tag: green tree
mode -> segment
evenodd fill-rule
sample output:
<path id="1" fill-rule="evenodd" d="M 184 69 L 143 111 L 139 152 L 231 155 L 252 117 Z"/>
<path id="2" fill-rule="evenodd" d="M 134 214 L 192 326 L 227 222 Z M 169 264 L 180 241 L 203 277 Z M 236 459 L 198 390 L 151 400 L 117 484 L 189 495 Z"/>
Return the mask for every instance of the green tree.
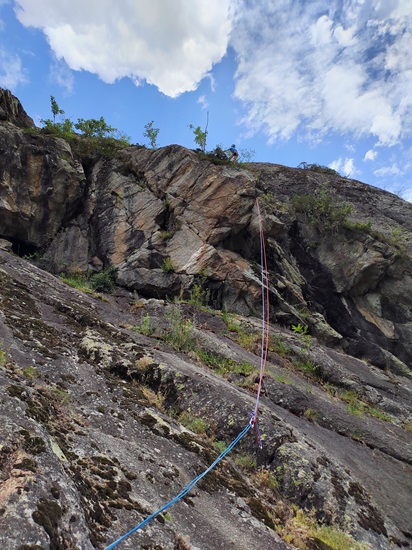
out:
<path id="1" fill-rule="evenodd" d="M 50 97 L 52 114 L 53 114 L 53 122 L 55 123 L 56 116 L 59 115 L 63 115 L 65 114 L 64 110 L 60 109 L 60 108 L 54 96 L 51 95 Z"/>
<path id="2" fill-rule="evenodd" d="M 154 149 L 158 147 L 157 141 L 157 137 L 160 131 L 161 130 L 157 128 L 153 128 L 154 121 L 152 119 L 152 121 L 148 123 L 144 126 L 145 130 L 143 134 L 144 137 L 149 139 L 151 147 Z"/>
<path id="3" fill-rule="evenodd" d="M 59 106 L 54 97 L 50 96 L 53 119 L 42 119 L 41 122 L 46 132 L 53 135 L 61 137 L 69 141 L 72 147 L 77 153 L 82 155 L 89 154 L 94 151 L 98 151 L 102 154 L 111 156 L 120 149 L 130 145 L 130 138 L 107 124 L 103 117 L 99 119 L 87 119 L 79 118 L 75 125 L 69 118 L 60 117 L 58 123 L 56 120 L 57 115 L 64 115 L 64 111 Z M 75 129 L 79 130 L 83 135 L 79 136 L 75 133 Z M 89 139 L 83 139 L 85 137 Z"/>
<path id="4" fill-rule="evenodd" d="M 64 110 L 61 109 L 58 104 L 54 97 L 55 96 L 50 96 L 51 109 L 53 116 L 53 120 L 49 119 L 41 119 L 41 122 L 47 130 L 51 133 L 59 135 L 66 136 L 73 134 L 73 124 L 71 120 L 67 118 L 63 119 L 59 122 L 56 122 L 56 116 L 65 114 Z"/>
<path id="5" fill-rule="evenodd" d="M 205 152 L 207 137 L 207 130 L 203 131 L 201 130 L 200 126 L 195 127 L 194 125 L 190 124 L 187 126 L 192 130 L 195 137 L 194 138 L 195 143 L 199 146 L 203 152 Z"/>
<path id="6" fill-rule="evenodd" d="M 80 131 L 87 137 L 106 137 L 112 134 L 118 130 L 110 126 L 105 122 L 104 117 L 100 117 L 100 119 L 90 119 L 86 120 L 80 117 L 74 127 Z"/>

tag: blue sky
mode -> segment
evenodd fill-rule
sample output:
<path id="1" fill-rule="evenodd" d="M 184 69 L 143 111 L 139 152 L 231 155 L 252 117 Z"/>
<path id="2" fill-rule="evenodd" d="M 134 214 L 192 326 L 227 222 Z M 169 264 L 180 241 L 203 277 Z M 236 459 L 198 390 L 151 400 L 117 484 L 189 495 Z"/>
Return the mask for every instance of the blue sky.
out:
<path id="1" fill-rule="evenodd" d="M 51 118 L 50 95 L 54 95 L 59 105 L 72 120 L 104 117 L 107 123 L 129 136 L 133 143 L 144 143 L 144 125 L 153 120 L 160 146 L 177 143 L 191 148 L 195 146 L 189 124 L 204 126 L 209 112 L 208 149 L 220 143 L 226 148 L 234 142 L 239 150 L 255 151 L 254 160 L 277 163 L 295 167 L 302 161 L 330 166 L 342 174 L 393 192 L 412 201 L 412 0 L 176 0 L 4 0 L 0 0 L 0 86 L 11 90 L 39 126 L 41 118 Z"/>

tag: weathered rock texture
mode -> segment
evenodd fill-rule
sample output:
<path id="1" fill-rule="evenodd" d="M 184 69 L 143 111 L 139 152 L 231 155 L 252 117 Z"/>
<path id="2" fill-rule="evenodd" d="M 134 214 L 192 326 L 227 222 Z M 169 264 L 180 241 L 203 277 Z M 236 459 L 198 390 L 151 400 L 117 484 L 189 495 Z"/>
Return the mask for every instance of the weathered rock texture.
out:
<path id="1" fill-rule="evenodd" d="M 8 122 L 18 127 L 25 128 L 36 128 L 33 120 L 27 114 L 23 108 L 19 100 L 8 90 L 0 88 L 0 121 Z"/>
<path id="2" fill-rule="evenodd" d="M 3 91 L 0 100 L 6 121 L 0 124 L 0 377 L 2 386 L 0 412 L 0 546 L 6 550 L 103 548 L 170 499 L 218 456 L 213 443 L 228 444 L 245 426 L 254 407 L 260 351 L 260 283 L 260 247 L 256 200 L 259 195 L 269 265 L 271 320 L 269 357 L 260 414 L 263 449 L 257 451 L 253 434 L 247 434 L 228 461 L 206 477 L 192 494 L 123 544 L 123 548 L 171 549 L 332 548 L 316 529 L 304 524 L 293 505 L 376 550 L 410 545 L 412 540 L 411 509 L 412 452 L 411 443 L 412 288 L 411 269 L 412 206 L 391 194 L 352 180 L 328 176 L 327 188 L 337 205 L 348 202 L 353 206 L 349 221 L 333 232 L 315 226 L 307 213 L 291 208 L 292 196 L 320 195 L 326 175 L 276 165 L 253 164 L 240 168 L 215 164 L 176 144 L 156 151 L 130 146 L 115 158 L 75 155 L 64 140 L 24 130 L 24 112 L 16 98 Z M 101 298 L 67 287 L 56 274 L 100 269 L 118 266 L 116 294 Z M 209 296 L 209 305 L 239 314 L 231 316 L 192 305 Z M 20 254 L 37 253 L 36 263 L 51 274 L 10 252 Z M 291 325 L 309 326 L 310 335 L 290 332 Z M 191 305 L 162 300 L 175 297 L 191 300 Z"/>
<path id="3" fill-rule="evenodd" d="M 260 278 L 257 267 L 260 249 L 255 197 L 260 197 L 270 267 L 272 319 L 287 326 L 300 322 L 309 326 L 313 334 L 326 342 L 338 344 L 355 357 L 364 357 L 380 367 L 399 371 L 412 365 L 412 271 L 411 267 L 412 205 L 391 194 L 356 181 L 275 165 L 256 163 L 245 169 L 216 165 L 177 145 L 155 150 L 133 147 L 124 150 L 118 158 L 91 157 L 75 158 L 67 142 L 49 136 L 28 134 L 7 122 L 1 126 L 0 237 L 11 239 L 17 252 L 44 251 L 44 265 L 54 272 L 86 270 L 90 267 L 116 265 L 119 269 L 118 284 L 148 297 L 187 296 L 196 279 L 202 276 L 211 292 L 211 302 L 214 306 L 245 314 L 260 311 Z M 318 196 L 326 182 L 336 206 L 349 202 L 353 208 L 347 224 L 334 231 L 315 229 L 304 213 L 296 213 L 290 204 L 293 196 Z"/>

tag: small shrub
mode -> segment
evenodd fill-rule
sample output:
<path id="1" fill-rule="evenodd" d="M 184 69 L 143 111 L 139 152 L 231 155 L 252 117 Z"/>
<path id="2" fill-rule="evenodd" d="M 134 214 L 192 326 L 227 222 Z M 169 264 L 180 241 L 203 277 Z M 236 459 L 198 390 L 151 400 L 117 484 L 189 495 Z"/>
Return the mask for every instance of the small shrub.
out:
<path id="1" fill-rule="evenodd" d="M 222 149 L 222 147 L 218 145 L 214 150 L 208 152 L 198 151 L 198 155 L 201 160 L 208 161 L 215 165 L 232 165 L 231 161 L 230 161 L 225 153 Z"/>
<path id="2" fill-rule="evenodd" d="M 359 543 L 356 541 L 349 535 L 332 526 L 320 525 L 315 530 L 314 534 L 316 539 L 331 548 L 338 550 L 367 550 L 371 547 L 367 544 Z"/>
<path id="3" fill-rule="evenodd" d="M 306 512 L 295 507 L 293 516 L 288 518 L 284 525 L 279 527 L 279 533 L 285 541 L 292 544 L 298 548 L 307 548 L 311 547 L 322 548 L 328 548 L 336 550 L 370 550 L 370 545 L 357 542 L 349 535 L 332 526 L 322 525 L 317 522 L 313 512 Z"/>
<path id="4" fill-rule="evenodd" d="M 359 417 L 366 415 L 372 416 L 386 422 L 391 422 L 392 418 L 384 412 L 368 404 L 363 402 L 360 395 L 355 391 L 349 390 L 345 390 L 340 393 L 340 398 L 347 403 L 347 410 L 352 414 Z"/>
<path id="5" fill-rule="evenodd" d="M 163 395 L 159 393 L 155 393 L 152 389 L 146 386 L 141 386 L 141 390 L 148 403 L 156 408 L 161 411 L 164 412 L 164 397 Z"/>
<path id="6" fill-rule="evenodd" d="M 288 376 L 284 374 L 272 373 L 268 372 L 267 374 L 276 381 L 280 383 L 285 384 L 291 385 L 294 383 L 293 382 Z"/>
<path id="7" fill-rule="evenodd" d="M 303 213 L 309 223 L 315 227 L 320 233 L 328 232 L 332 232 L 337 230 L 344 225 L 347 220 L 348 215 L 352 212 L 352 205 L 348 204 L 337 204 L 334 197 L 328 190 L 327 185 L 323 185 L 319 194 L 296 195 L 292 197 L 291 203 L 295 211 Z"/>
<path id="8" fill-rule="evenodd" d="M 346 220 L 344 224 L 346 228 L 356 231 L 362 232 L 365 233 L 370 234 L 370 233 L 372 229 L 372 222 L 369 218 L 368 222 L 353 222 L 349 220 Z"/>
<path id="9" fill-rule="evenodd" d="M 303 415 L 307 420 L 312 421 L 316 420 L 320 417 L 319 413 L 316 409 L 310 408 L 309 408 L 305 410 Z"/>
<path id="10" fill-rule="evenodd" d="M 64 273 L 60 273 L 60 279 L 67 284 L 72 287 L 82 291 L 86 291 L 90 290 L 90 285 L 88 279 L 87 273 L 72 273 L 68 274 Z"/>
<path id="11" fill-rule="evenodd" d="M 262 341 L 262 335 L 256 332 L 254 333 L 248 333 L 244 330 L 240 330 L 237 337 L 237 341 L 241 347 L 249 351 L 255 352 L 260 348 Z"/>
<path id="12" fill-rule="evenodd" d="M 225 441 L 215 441 L 214 444 L 215 449 L 221 454 L 222 452 L 226 450 L 227 446 L 228 446 Z"/>
<path id="13" fill-rule="evenodd" d="M 33 380 L 39 377 L 40 375 L 36 368 L 30 365 L 30 366 L 25 367 L 22 372 L 25 377 L 31 380 Z"/>
<path id="14" fill-rule="evenodd" d="M 151 336 L 149 335 L 153 334 L 154 330 L 151 325 L 149 312 L 148 314 L 147 312 L 140 325 L 136 326 L 133 326 L 132 329 L 133 330 L 142 334 L 146 336 Z"/>
<path id="15" fill-rule="evenodd" d="M 164 259 L 162 266 L 162 271 L 165 273 L 169 273 L 174 271 L 173 263 L 169 257 L 168 257 Z"/>
<path id="16" fill-rule="evenodd" d="M 350 220 L 345 220 L 344 227 L 350 231 L 361 232 L 366 234 L 378 241 L 385 244 L 396 251 L 401 256 L 405 256 L 408 252 L 406 239 L 407 235 L 402 227 L 394 228 L 391 233 L 383 233 L 372 228 L 372 221 L 369 219 L 367 223 L 359 222 L 353 222 Z"/>
<path id="17" fill-rule="evenodd" d="M 204 277 L 200 277 L 194 284 L 190 292 L 190 297 L 188 302 L 194 306 L 200 308 L 207 306 L 209 302 L 210 298 L 210 289 L 205 288 L 206 281 Z"/>
<path id="18" fill-rule="evenodd" d="M 308 351 L 312 349 L 313 345 L 313 343 L 312 338 L 308 332 L 308 327 L 307 325 L 303 325 L 300 323 L 296 324 L 298 325 L 292 325 L 292 331 L 296 334 L 298 334 L 299 339 L 302 344 L 303 344 L 304 348 L 304 350 Z"/>
<path id="19" fill-rule="evenodd" d="M 272 351 L 277 353 L 282 356 L 288 356 L 291 354 L 292 348 L 286 343 L 284 341 L 281 337 L 282 336 L 274 336 L 276 337 L 271 337 L 269 341 L 269 351 Z"/>
<path id="20" fill-rule="evenodd" d="M 292 325 L 292 331 L 296 333 L 297 334 L 301 334 L 306 335 L 308 332 L 308 326 L 306 325 L 301 325 L 301 323 L 296 324 L 298 325 Z"/>
<path id="21" fill-rule="evenodd" d="M 268 206 L 270 208 L 275 209 L 279 211 L 286 212 L 288 209 L 287 204 L 280 201 L 273 193 L 269 191 L 269 192 L 260 195 L 260 198 L 264 204 Z"/>
<path id="22" fill-rule="evenodd" d="M 294 363 L 296 368 L 301 371 L 305 373 L 310 375 L 313 378 L 318 378 L 318 372 L 319 366 L 311 360 L 303 357 L 302 357 L 294 361 Z"/>
<path id="23" fill-rule="evenodd" d="M 194 324 L 190 319 L 185 319 L 179 307 L 174 306 L 166 312 L 165 317 L 167 321 L 167 327 L 161 338 L 175 350 L 187 352 L 193 350 L 195 346 L 194 331 Z"/>
<path id="24" fill-rule="evenodd" d="M 235 462 L 237 466 L 246 472 L 250 472 L 256 469 L 256 460 L 254 456 L 250 454 L 247 454 L 236 457 Z"/>
<path id="25" fill-rule="evenodd" d="M 112 266 L 99 273 L 91 276 L 91 286 L 96 292 L 111 293 L 114 289 L 118 271 L 117 267 Z"/>
<path id="26" fill-rule="evenodd" d="M 227 326 L 231 323 L 233 319 L 233 315 L 226 311 L 227 310 L 222 310 L 220 313 L 221 317 L 223 321 Z"/>
<path id="27" fill-rule="evenodd" d="M 368 406 L 366 410 L 367 414 L 374 417 L 384 421 L 387 422 L 392 422 L 392 417 L 384 412 L 371 406 Z"/>
<path id="28" fill-rule="evenodd" d="M 271 471 L 263 468 L 262 468 L 257 471 L 251 476 L 251 481 L 255 483 L 259 488 L 264 489 L 268 489 L 271 491 L 277 491 L 279 487 L 279 483 Z"/>
<path id="29" fill-rule="evenodd" d="M 174 232 L 172 231 L 162 231 L 164 232 L 160 232 L 159 235 L 160 239 L 163 241 L 169 240 L 174 234 Z"/>
<path id="30" fill-rule="evenodd" d="M 51 388 L 49 391 L 54 397 L 58 402 L 66 406 L 70 405 L 70 394 L 66 391 L 59 388 Z"/>
<path id="31" fill-rule="evenodd" d="M 412 421 L 405 421 L 404 423 L 403 421 L 402 428 L 404 429 L 408 432 L 412 433 Z"/>
<path id="32" fill-rule="evenodd" d="M 248 376 L 254 372 L 255 371 L 255 367 L 249 363 L 243 360 L 241 363 L 233 362 L 233 366 L 231 370 L 234 374 L 239 374 L 243 376 Z"/>
<path id="33" fill-rule="evenodd" d="M 202 418 L 196 417 L 189 411 L 185 411 L 181 413 L 178 419 L 180 423 L 184 425 L 188 429 L 198 434 L 205 434 L 209 426 L 208 422 Z"/>
<path id="34" fill-rule="evenodd" d="M 222 356 L 211 351 L 204 350 L 200 348 L 195 351 L 201 361 L 221 375 L 231 373 L 243 376 L 248 376 L 255 371 L 255 367 L 249 363 L 243 361 L 240 363 L 228 358 Z"/>
<path id="35" fill-rule="evenodd" d="M 351 390 L 344 390 L 340 395 L 341 399 L 347 403 L 347 410 L 352 414 L 356 416 L 363 416 L 365 413 L 365 404 L 359 400 L 359 395 L 355 392 Z"/>
<path id="36" fill-rule="evenodd" d="M 308 170 L 320 173 L 325 173 L 330 175 L 339 176 L 341 175 L 335 170 L 326 166 L 315 163 L 310 164 L 305 162 L 301 162 L 297 167 L 306 170 Z"/>
<path id="37" fill-rule="evenodd" d="M 118 270 L 118 268 L 112 266 L 100 273 L 94 274 L 89 272 L 71 273 L 70 274 L 62 273 L 60 274 L 60 278 L 67 284 L 78 290 L 92 294 L 105 292 L 110 293 L 114 288 Z"/>
<path id="38" fill-rule="evenodd" d="M 7 355 L 5 351 L 0 348 L 0 367 L 6 366 L 5 365 L 7 361 Z"/>
<path id="39" fill-rule="evenodd" d="M 230 332 L 234 332 L 239 334 L 244 330 L 242 327 L 242 326 L 230 319 L 226 324 Z"/>

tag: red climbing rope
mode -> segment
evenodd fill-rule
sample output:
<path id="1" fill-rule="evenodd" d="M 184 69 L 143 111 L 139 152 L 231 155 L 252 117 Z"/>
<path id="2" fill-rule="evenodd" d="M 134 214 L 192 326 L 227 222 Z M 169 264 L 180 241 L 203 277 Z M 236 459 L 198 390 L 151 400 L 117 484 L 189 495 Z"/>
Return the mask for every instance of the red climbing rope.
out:
<path id="1" fill-rule="evenodd" d="M 261 275 L 262 297 L 262 341 L 261 350 L 260 371 L 255 408 L 251 416 L 251 424 L 255 427 L 256 436 L 259 447 L 262 446 L 257 424 L 259 403 L 262 387 L 263 380 L 267 359 L 269 343 L 269 317 L 270 313 L 269 308 L 269 287 L 267 261 L 265 242 L 262 220 L 259 203 L 259 199 L 257 197 L 256 202 L 258 216 L 260 239 L 261 263 Z"/>

